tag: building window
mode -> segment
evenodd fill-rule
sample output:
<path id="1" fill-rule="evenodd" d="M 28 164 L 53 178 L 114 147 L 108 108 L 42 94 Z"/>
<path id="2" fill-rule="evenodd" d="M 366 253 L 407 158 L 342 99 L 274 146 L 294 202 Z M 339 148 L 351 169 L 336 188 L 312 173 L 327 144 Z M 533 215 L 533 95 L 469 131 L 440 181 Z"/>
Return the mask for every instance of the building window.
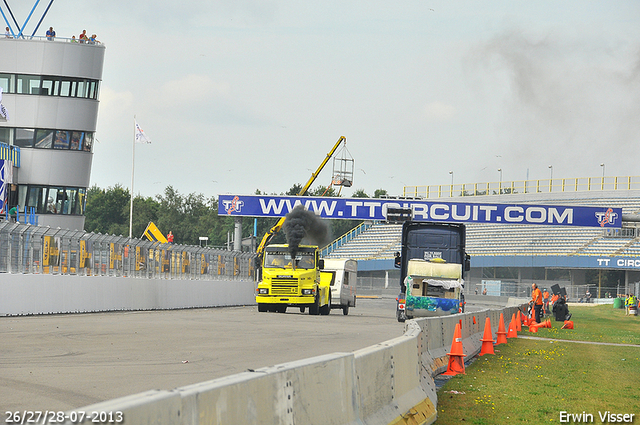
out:
<path id="1" fill-rule="evenodd" d="M 94 80 L 52 76 L 46 76 L 19 74 L 0 73 L 0 87 L 2 87 L 4 93 L 10 93 L 70 97 L 77 97 L 97 100 L 99 88 L 99 80 Z"/>
<path id="2" fill-rule="evenodd" d="M 12 128 L 2 127 L 0 127 L 0 142 L 4 143 L 8 145 L 12 144 Z"/>
<path id="3" fill-rule="evenodd" d="M 69 141 L 69 133 L 68 131 L 64 131 L 58 130 L 57 132 L 56 130 L 56 135 L 54 143 L 54 149 L 69 149 L 70 144 Z"/>
<path id="4" fill-rule="evenodd" d="M 84 215 L 86 199 L 86 188 L 27 185 L 19 185 L 18 190 L 18 205 L 23 209 L 25 204 L 28 210 L 33 207 L 38 214 Z"/>
<path id="5" fill-rule="evenodd" d="M 35 130 L 33 129 L 29 129 L 18 128 L 16 131 L 16 136 L 15 140 L 14 145 L 21 147 L 33 147 L 33 142 Z"/>
<path id="6" fill-rule="evenodd" d="M 26 75 L 17 75 L 17 82 L 16 93 L 21 94 L 40 94 L 40 76 Z"/>
<path id="7" fill-rule="evenodd" d="M 5 93 L 14 93 L 15 91 L 15 75 L 13 74 L 0 73 L 0 85 Z"/>
<path id="8" fill-rule="evenodd" d="M 52 146 L 54 134 L 55 132 L 52 130 L 38 130 L 36 134 L 36 138 L 35 147 L 40 148 L 51 148 Z"/>
<path id="9" fill-rule="evenodd" d="M 84 138 L 84 132 L 80 132 L 74 131 L 75 132 L 71 132 L 70 147 L 71 150 L 81 150 L 83 146 Z"/>
<path id="10" fill-rule="evenodd" d="M 13 128 L 0 128 L 0 141 L 9 144 L 21 147 L 30 148 L 50 149 L 71 150 L 91 152 L 93 144 L 93 133 L 88 132 L 65 130 L 41 129 L 27 129 L 21 128 L 15 129 L 15 140 L 13 140 Z"/>

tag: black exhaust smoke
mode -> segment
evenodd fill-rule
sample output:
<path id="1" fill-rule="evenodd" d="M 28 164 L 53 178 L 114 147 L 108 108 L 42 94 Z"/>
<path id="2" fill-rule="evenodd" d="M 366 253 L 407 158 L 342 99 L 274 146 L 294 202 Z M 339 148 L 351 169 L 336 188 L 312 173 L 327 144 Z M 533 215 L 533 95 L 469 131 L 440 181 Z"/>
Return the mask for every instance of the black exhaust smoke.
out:
<path id="1" fill-rule="evenodd" d="M 330 232 L 328 224 L 319 218 L 314 212 L 306 210 L 303 205 L 297 205 L 291 212 L 286 215 L 283 227 L 292 257 L 296 255 L 300 244 L 307 244 L 323 246 L 330 242 L 331 238 Z"/>

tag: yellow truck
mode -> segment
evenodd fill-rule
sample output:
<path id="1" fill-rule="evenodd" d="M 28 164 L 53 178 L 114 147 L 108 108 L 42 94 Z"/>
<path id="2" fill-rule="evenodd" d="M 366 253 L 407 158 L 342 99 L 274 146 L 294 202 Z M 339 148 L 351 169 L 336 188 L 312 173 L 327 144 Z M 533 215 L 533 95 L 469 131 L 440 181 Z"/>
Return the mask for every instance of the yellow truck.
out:
<path id="1" fill-rule="evenodd" d="M 328 282 L 321 282 L 320 271 L 324 266 L 324 260 L 319 258 L 317 246 L 303 245 L 299 246 L 294 256 L 291 254 L 289 245 L 283 244 L 265 246 L 262 265 L 262 278 L 256 289 L 256 300 L 259 312 L 276 312 L 285 313 L 288 307 L 298 307 L 303 314 L 308 307 L 310 315 L 329 315 L 331 306 L 331 290 Z"/>

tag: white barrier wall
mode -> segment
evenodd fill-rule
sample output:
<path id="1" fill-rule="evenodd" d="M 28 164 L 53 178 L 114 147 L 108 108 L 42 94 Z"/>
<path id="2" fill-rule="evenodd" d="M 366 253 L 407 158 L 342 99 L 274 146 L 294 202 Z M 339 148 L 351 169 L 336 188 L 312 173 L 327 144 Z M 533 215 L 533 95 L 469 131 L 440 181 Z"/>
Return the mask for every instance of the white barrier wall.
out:
<path id="1" fill-rule="evenodd" d="M 499 310 L 487 310 L 444 317 L 426 318 L 408 321 L 403 336 L 351 353 L 336 353 L 242 373 L 169 391 L 151 391 L 76 409 L 77 412 L 122 412 L 123 424 L 148 424 L 155 423 L 168 425 L 225 424 L 327 424 L 350 424 L 375 425 L 412 423 L 419 424 L 431 424 L 437 419 L 437 396 L 433 377 L 445 371 L 456 324 L 461 323 L 464 352 L 466 356 L 475 356 L 480 350 L 486 316 L 490 318 L 494 339 L 501 311 L 507 326 L 518 307 L 507 307 Z"/>
<path id="2" fill-rule="evenodd" d="M 89 276 L 13 274 L 0 274 L 0 316 L 43 314 L 172 309 L 255 304 L 255 281 L 153 279 L 121 278 L 103 276 Z"/>

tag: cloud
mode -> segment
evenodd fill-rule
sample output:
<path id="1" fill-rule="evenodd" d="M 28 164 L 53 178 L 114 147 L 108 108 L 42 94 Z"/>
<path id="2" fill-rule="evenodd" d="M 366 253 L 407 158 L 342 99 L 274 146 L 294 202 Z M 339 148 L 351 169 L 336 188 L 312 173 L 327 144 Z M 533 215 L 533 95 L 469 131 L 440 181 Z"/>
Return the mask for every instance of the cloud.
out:
<path id="1" fill-rule="evenodd" d="M 438 101 L 427 103 L 423 108 L 423 113 L 426 119 L 434 121 L 447 121 L 454 117 L 456 113 L 456 109 L 453 105 L 445 104 Z"/>
<path id="2" fill-rule="evenodd" d="M 225 98 L 229 95 L 230 87 L 228 83 L 224 82 L 215 82 L 209 76 L 190 74 L 180 79 L 169 81 L 163 84 L 157 92 L 157 100 L 177 106 L 190 105 L 194 103 L 206 102 L 214 98 Z"/>

